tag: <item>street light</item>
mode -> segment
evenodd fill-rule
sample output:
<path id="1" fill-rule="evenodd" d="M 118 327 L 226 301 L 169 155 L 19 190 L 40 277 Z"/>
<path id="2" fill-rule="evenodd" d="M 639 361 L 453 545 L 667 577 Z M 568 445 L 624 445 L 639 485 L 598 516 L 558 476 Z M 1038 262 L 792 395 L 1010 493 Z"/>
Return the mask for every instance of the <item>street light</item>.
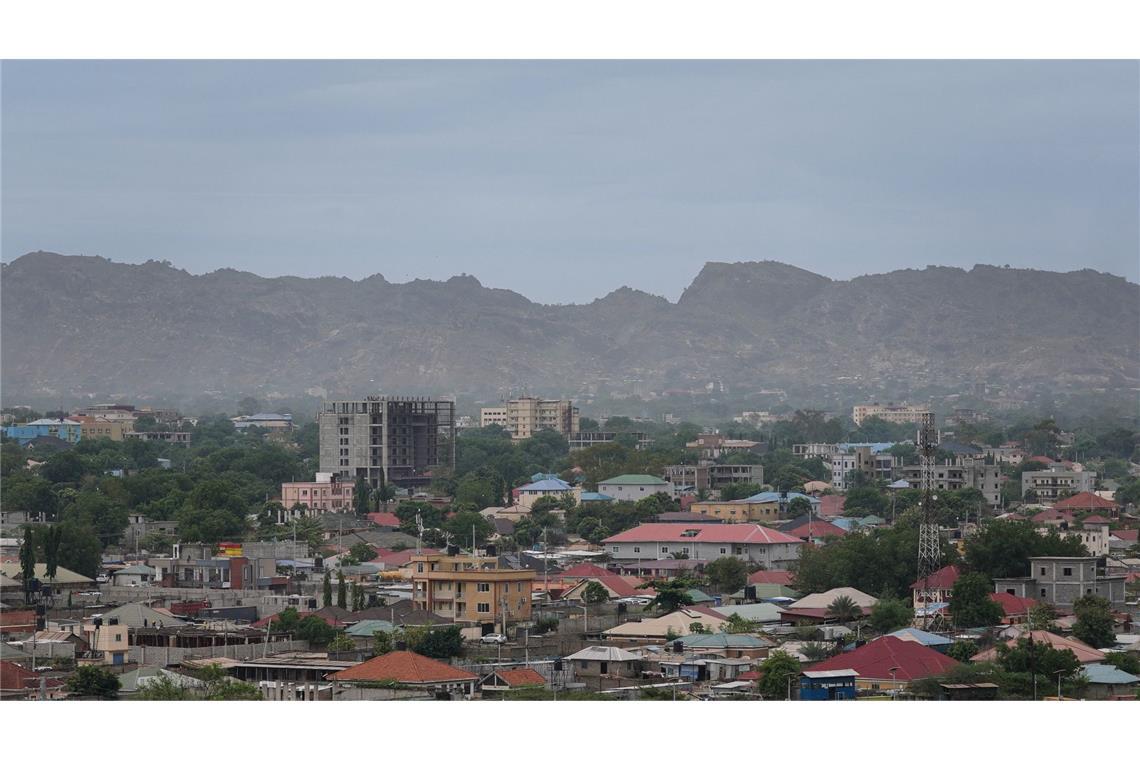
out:
<path id="1" fill-rule="evenodd" d="M 797 677 L 800 675 L 797 673 L 791 673 L 786 675 L 787 692 L 787 696 L 786 701 L 791 701 L 791 685 L 792 679 Z"/>
<path id="2" fill-rule="evenodd" d="M 891 696 L 891 700 L 894 701 L 896 697 L 897 688 L 896 685 L 895 672 L 900 668 L 897 666 L 889 668 L 888 672 L 891 678 L 892 686 Z"/>
<path id="3" fill-rule="evenodd" d="M 1057 677 L 1057 696 L 1059 702 L 1062 698 L 1062 674 L 1068 671 L 1062 669 L 1060 670 L 1054 671 L 1054 673 Z"/>

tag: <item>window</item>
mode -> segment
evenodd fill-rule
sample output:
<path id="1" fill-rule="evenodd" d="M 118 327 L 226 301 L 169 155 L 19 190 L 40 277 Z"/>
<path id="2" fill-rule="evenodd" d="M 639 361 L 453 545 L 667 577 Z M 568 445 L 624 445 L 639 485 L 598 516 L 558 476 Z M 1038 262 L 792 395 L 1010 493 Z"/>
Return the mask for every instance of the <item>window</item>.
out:
<path id="1" fill-rule="evenodd" d="M 665 553 L 667 554 L 669 550 L 668 547 L 661 547 L 661 553 Z"/>
<path id="2" fill-rule="evenodd" d="M 115 641 L 117 642 L 121 642 L 122 640 L 122 634 L 115 634 Z"/>
<path id="3" fill-rule="evenodd" d="M 1040 574 L 1041 576 L 1045 576 L 1046 574 L 1046 569 L 1045 567 L 1041 567 L 1040 570 Z"/>
<path id="4" fill-rule="evenodd" d="M 517 588 L 515 589 L 519 592 L 522 592 L 523 588 L 522 587 L 523 585 L 521 581 L 517 583 Z"/>
<path id="5" fill-rule="evenodd" d="M 727 549 L 723 547 L 721 547 L 720 550 L 720 554 L 725 554 L 727 553 Z"/>
<path id="6" fill-rule="evenodd" d="M 604 661 L 599 663 L 600 672 L 603 676 L 608 673 L 608 662 Z"/>
<path id="7" fill-rule="evenodd" d="M 485 613 L 490 612 L 490 603 L 477 603 L 477 611 L 481 613 Z"/>
<path id="8" fill-rule="evenodd" d="M 640 553 L 640 547 L 634 547 L 633 550 L 634 553 Z"/>
<path id="9" fill-rule="evenodd" d="M 1044 589 L 1041 589 L 1041 595 L 1043 598 L 1046 597 L 1046 589 L 1042 588 Z"/>
<path id="10" fill-rule="evenodd" d="M 485 593 L 490 591 L 490 583 L 477 583 L 477 592 L 481 593 Z"/>
<path id="11" fill-rule="evenodd" d="M 1064 567 L 1063 570 L 1063 575 L 1067 577 L 1073 576 L 1072 575 L 1072 568 L 1070 567 Z"/>

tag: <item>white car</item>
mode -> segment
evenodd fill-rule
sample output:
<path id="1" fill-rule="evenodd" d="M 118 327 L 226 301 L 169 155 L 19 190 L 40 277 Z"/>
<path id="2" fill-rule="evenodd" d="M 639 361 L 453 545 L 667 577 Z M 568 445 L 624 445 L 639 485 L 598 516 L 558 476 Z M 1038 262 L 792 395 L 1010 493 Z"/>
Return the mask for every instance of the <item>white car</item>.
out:
<path id="1" fill-rule="evenodd" d="M 634 605 L 643 606 L 647 605 L 652 601 L 652 597 L 624 597 L 616 600 L 619 603 L 624 603 L 628 605 Z"/>
<path id="2" fill-rule="evenodd" d="M 504 634 L 498 633 L 492 633 L 481 636 L 480 641 L 485 644 L 500 644 L 507 643 L 508 639 Z"/>

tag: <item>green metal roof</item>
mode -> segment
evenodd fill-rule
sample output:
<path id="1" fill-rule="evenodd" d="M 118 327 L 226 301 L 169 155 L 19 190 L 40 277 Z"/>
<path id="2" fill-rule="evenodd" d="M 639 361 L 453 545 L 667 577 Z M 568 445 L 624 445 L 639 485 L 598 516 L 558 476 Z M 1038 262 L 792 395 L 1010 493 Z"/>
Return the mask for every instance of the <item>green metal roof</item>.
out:
<path id="1" fill-rule="evenodd" d="M 619 476 L 603 481 L 599 482 L 599 485 L 667 485 L 668 482 L 660 478 L 654 476 L 641 474 L 629 474 Z"/>

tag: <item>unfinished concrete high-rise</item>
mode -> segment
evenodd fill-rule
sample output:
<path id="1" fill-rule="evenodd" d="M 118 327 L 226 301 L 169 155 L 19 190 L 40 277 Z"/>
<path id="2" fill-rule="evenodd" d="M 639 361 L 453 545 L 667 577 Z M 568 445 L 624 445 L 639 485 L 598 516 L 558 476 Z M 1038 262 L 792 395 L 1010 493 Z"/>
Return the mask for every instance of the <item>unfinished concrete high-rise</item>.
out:
<path id="1" fill-rule="evenodd" d="M 321 471 L 335 473 L 346 479 L 364 478 L 373 488 L 383 482 L 405 487 L 425 486 L 433 477 L 453 468 L 455 459 L 455 406 L 453 401 L 424 397 L 386 396 L 370 396 L 361 400 L 336 401 L 324 403 L 318 415 Z"/>

